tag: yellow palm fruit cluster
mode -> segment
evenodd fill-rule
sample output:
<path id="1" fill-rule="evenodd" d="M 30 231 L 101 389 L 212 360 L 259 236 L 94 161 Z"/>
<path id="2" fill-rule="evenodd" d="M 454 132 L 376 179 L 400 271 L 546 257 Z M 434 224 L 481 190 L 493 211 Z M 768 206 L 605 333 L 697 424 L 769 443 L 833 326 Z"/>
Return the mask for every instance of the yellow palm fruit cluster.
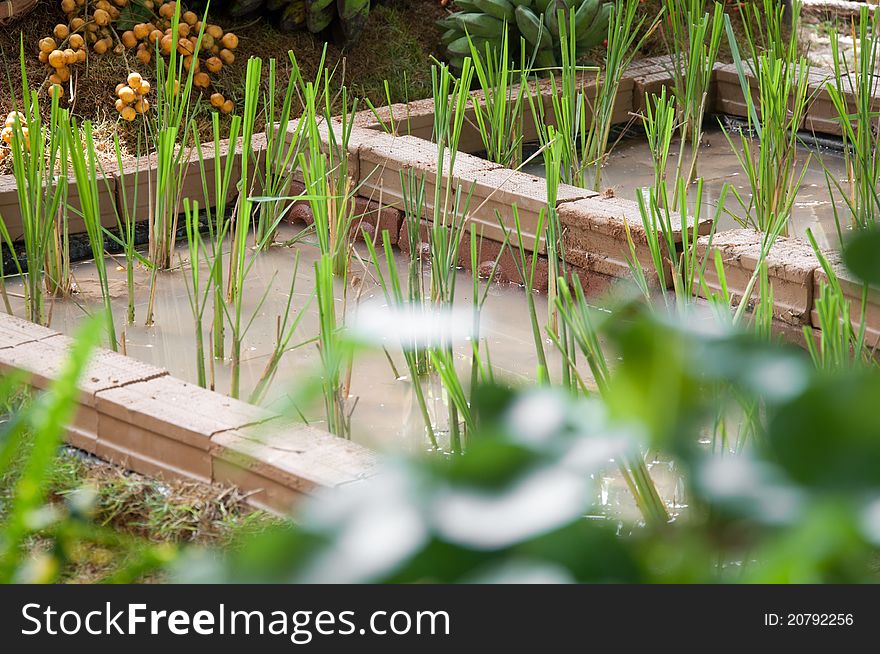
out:
<path id="1" fill-rule="evenodd" d="M 30 145 L 28 128 L 26 124 L 26 119 L 24 115 L 17 111 L 12 111 L 6 116 L 2 130 L 0 130 L 0 145 L 5 146 L 0 148 L 0 163 L 8 156 L 10 151 L 6 146 L 10 145 L 16 134 L 16 123 L 20 126 L 22 136 L 26 148 L 29 149 Z"/>
<path id="2" fill-rule="evenodd" d="M 140 114 L 146 113 L 150 107 L 147 97 L 151 90 L 151 84 L 137 72 L 133 72 L 128 75 L 126 83 L 120 83 L 116 88 L 117 98 L 115 104 L 116 109 L 122 119 L 131 122 Z"/>
<path id="3" fill-rule="evenodd" d="M 158 15 L 152 22 L 135 24 L 131 30 L 124 32 L 121 37 L 122 45 L 129 50 L 136 49 L 136 57 L 143 64 L 149 64 L 158 44 L 159 52 L 166 56 L 170 55 L 173 47 L 182 58 L 186 71 L 193 69 L 193 83 L 197 88 L 208 89 L 211 84 L 210 74 L 220 73 L 224 65 L 232 64 L 235 59 L 234 50 L 238 47 L 239 39 L 233 32 L 225 32 L 220 26 L 212 24 L 203 25 L 198 15 L 191 11 L 182 11 L 176 36 L 173 32 L 173 20 L 177 2 L 157 0 L 150 3 Z M 203 40 L 198 42 L 200 32 Z"/>

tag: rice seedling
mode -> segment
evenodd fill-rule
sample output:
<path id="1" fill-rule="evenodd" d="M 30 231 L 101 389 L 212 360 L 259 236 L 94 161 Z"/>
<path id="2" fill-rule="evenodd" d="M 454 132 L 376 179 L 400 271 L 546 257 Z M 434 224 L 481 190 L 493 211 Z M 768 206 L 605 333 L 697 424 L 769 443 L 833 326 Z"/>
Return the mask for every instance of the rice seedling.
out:
<path id="1" fill-rule="evenodd" d="M 88 121 L 83 123 L 82 129 L 65 113 L 61 119 L 59 127 L 67 146 L 71 168 L 74 174 L 80 207 L 80 214 L 85 225 L 92 253 L 97 278 L 101 289 L 104 318 L 106 323 L 106 333 L 110 348 L 116 352 L 118 346 L 111 301 L 104 243 L 104 228 L 102 222 L 100 201 L 99 170 L 92 123 Z"/>
<path id="2" fill-rule="evenodd" d="M 517 168 L 522 163 L 523 113 L 528 92 L 528 78 L 532 62 L 526 59 L 526 48 L 521 46 L 520 67 L 518 71 L 512 67 L 509 52 L 509 31 L 505 23 L 500 45 L 496 48 L 493 43 L 485 42 L 482 53 L 468 33 L 467 38 L 473 64 L 474 74 L 482 92 L 481 96 L 473 94 L 474 119 L 479 130 L 488 160 L 510 168 Z M 518 75 L 519 84 L 514 83 L 514 75 Z"/>
<path id="3" fill-rule="evenodd" d="M 189 131 L 187 127 L 193 114 L 193 79 L 196 67 L 192 66 L 186 71 L 183 58 L 178 53 L 178 46 L 181 5 L 176 5 L 171 20 L 171 46 L 167 62 L 158 54 L 159 42 L 155 44 L 157 49 L 156 66 L 157 93 L 153 120 L 146 121 L 151 140 L 155 144 L 156 162 L 156 178 L 154 202 L 151 212 L 149 258 L 157 270 L 166 269 L 171 266 L 182 199 L 183 178 L 188 165 Z M 198 56 L 207 21 L 203 20 L 195 44 L 194 57 Z"/>
<path id="4" fill-rule="evenodd" d="M 753 75 L 757 76 L 757 64 L 761 53 L 770 57 L 783 60 L 788 66 L 796 66 L 798 62 L 799 45 L 798 40 L 798 31 L 792 27 L 799 24 L 803 4 L 803 0 L 792 0 L 788 3 L 790 7 L 787 17 L 785 4 L 776 0 L 759 0 L 740 5 L 745 41 L 749 51 L 748 65 Z"/>
<path id="5" fill-rule="evenodd" d="M 209 281 L 202 289 L 201 274 L 202 251 L 205 247 L 199 227 L 199 206 L 197 201 L 191 201 L 187 198 L 183 202 L 189 259 L 189 276 L 185 278 L 187 294 L 192 314 L 194 326 L 197 382 L 200 387 L 208 388 L 205 360 L 204 333 L 203 320 L 209 294 L 212 289 L 210 281 L 213 277 L 213 271 L 208 269 Z M 220 262 L 223 258 L 213 258 L 213 266 Z M 183 260 L 180 267 L 183 268 Z"/>
<path id="6" fill-rule="evenodd" d="M 846 188 L 830 174 L 826 175 L 832 196 L 836 190 L 846 205 L 849 215 L 849 223 L 856 228 L 864 228 L 876 224 L 880 210 L 880 196 L 877 189 L 880 184 L 880 153 L 876 136 L 878 123 L 878 105 L 877 98 L 880 93 L 880 79 L 876 74 L 880 52 L 880 10 L 861 7 L 858 25 L 851 28 L 856 55 L 852 66 L 840 46 L 839 35 L 835 29 L 830 33 L 833 68 L 833 79 L 824 85 L 837 114 L 842 133 L 844 163 L 848 178 Z M 838 219 L 838 236 L 842 237 Z M 849 98 L 853 100 L 855 106 L 851 108 Z"/>
<path id="7" fill-rule="evenodd" d="M 223 260 L 223 246 L 230 229 L 231 222 L 227 215 L 228 198 L 231 192 L 232 176 L 237 156 L 238 138 L 241 128 L 241 117 L 235 114 L 230 120 L 228 136 L 228 147 L 224 165 L 220 166 L 218 161 L 214 161 L 213 196 L 209 189 L 209 180 L 206 173 L 205 164 L 197 129 L 193 128 L 193 137 L 199 162 L 205 206 L 205 211 L 210 243 L 210 251 L 207 255 L 210 261 L 211 275 L 209 282 L 213 290 L 212 313 L 212 354 L 215 359 L 223 359 L 225 352 L 225 294 Z M 219 152 L 221 147 L 221 136 L 219 115 L 215 112 L 212 117 L 213 144 L 215 153 Z"/>
<path id="8" fill-rule="evenodd" d="M 269 198 L 281 198 L 289 195 L 295 164 L 302 146 L 305 121 L 291 122 L 295 99 L 301 100 L 304 81 L 300 67 L 294 53 L 289 51 L 290 72 L 281 107 L 277 107 L 277 62 L 274 58 L 269 60 L 267 90 L 262 97 L 262 113 L 264 118 L 266 143 L 261 159 L 255 162 L 255 184 L 259 187 L 261 194 Z M 286 200 L 268 199 L 260 203 L 255 227 L 254 240 L 258 243 L 270 244 L 279 223 L 290 206 Z M 325 47 L 318 68 L 317 79 L 323 74 L 326 51 Z"/>
<path id="9" fill-rule="evenodd" d="M 810 154 L 802 165 L 797 133 L 802 123 L 811 99 L 808 84 L 809 63 L 802 57 L 794 67 L 789 61 L 770 55 L 759 55 L 755 67 L 755 75 L 758 83 L 757 98 L 753 97 L 749 83 L 728 18 L 726 22 L 729 40 L 747 107 L 748 131 L 755 131 L 759 147 L 753 147 L 752 138 L 743 130 L 736 139 L 725 129 L 725 135 L 747 178 L 751 194 L 747 200 L 734 188 L 733 192 L 743 212 L 742 216 L 734 216 L 739 223 L 762 232 L 786 234 L 792 207 L 809 162 Z"/>
<path id="10" fill-rule="evenodd" d="M 264 399 L 284 354 L 291 349 L 290 343 L 302 319 L 306 314 L 311 301 L 297 311 L 293 311 L 292 306 L 299 267 L 299 252 L 295 256 L 293 270 L 290 287 L 287 294 L 287 301 L 283 311 L 277 318 L 275 343 L 266 365 L 248 401 L 254 404 L 259 404 Z M 302 343 L 294 347 L 299 347 L 305 343 Z"/>
<path id="11" fill-rule="evenodd" d="M 589 306 L 578 278 L 574 277 L 570 286 L 564 279 L 560 281 L 558 304 L 560 319 L 566 326 L 574 343 L 586 360 L 591 372 L 600 396 L 604 398 L 608 397 L 612 372 L 599 336 L 599 323 L 596 319 L 595 310 Z M 651 477 L 643 455 L 633 444 L 633 448 L 621 457 L 618 467 L 640 511 L 647 522 L 655 525 L 666 524 L 669 520 L 669 513 Z"/>
<path id="12" fill-rule="evenodd" d="M 389 235 L 385 231 L 382 236 L 384 258 L 387 264 L 387 275 L 383 272 L 375 246 L 370 238 L 365 239 L 374 273 L 388 305 L 397 309 L 422 312 L 426 310 L 420 291 L 414 291 L 413 265 L 411 260 L 407 281 L 408 289 L 404 291 L 397 268 L 396 262 Z M 433 450 L 439 450 L 439 445 L 422 385 L 421 378 L 427 371 L 428 351 L 414 341 L 401 343 L 402 353 L 408 369 L 411 383 L 424 424 L 427 436 Z M 424 183 L 420 188 L 424 193 Z M 413 260 L 418 260 L 417 252 Z M 420 284 L 420 279 L 416 284 Z"/>
<path id="13" fill-rule="evenodd" d="M 319 321 L 318 346 L 322 369 L 321 385 L 328 431 L 343 438 L 350 438 L 350 413 L 346 413 L 347 390 L 342 383 L 342 372 L 349 357 L 347 349 L 340 335 L 341 329 L 337 320 L 336 302 L 334 284 L 334 263 L 331 254 L 324 253 L 315 263 L 316 283 L 316 293 Z"/>
<path id="14" fill-rule="evenodd" d="M 664 5 L 669 33 L 668 42 L 672 56 L 672 72 L 674 93 L 678 101 L 678 120 L 680 143 L 678 163 L 678 176 L 683 176 L 688 187 L 697 174 L 697 162 L 703 131 L 703 121 L 707 106 L 709 88 L 724 29 L 724 8 L 719 2 L 711 1 L 712 13 L 706 12 L 707 0 L 665 0 Z M 686 158 L 686 147 L 690 144 L 690 156 Z M 674 194 L 673 205 L 677 201 Z"/>
<path id="15" fill-rule="evenodd" d="M 22 83 L 23 112 L 13 112 L 6 120 L 6 129 L 11 130 L 10 147 L 16 188 L 20 210 L 27 273 L 23 275 L 26 317 L 33 322 L 45 325 L 47 321 L 44 290 L 52 294 L 68 287 L 70 281 L 56 276 L 69 271 L 64 262 L 66 212 L 68 144 L 63 137 L 61 127 L 66 110 L 60 108 L 57 95 L 53 93 L 47 123 L 41 115 L 37 93 L 29 89 L 24 63 L 23 44 L 20 58 Z M 4 224 L 4 238 L 11 252 L 16 252 Z M 15 265 L 20 275 L 24 272 L 20 262 L 15 258 Z M 7 311 L 11 312 L 7 301 Z"/>

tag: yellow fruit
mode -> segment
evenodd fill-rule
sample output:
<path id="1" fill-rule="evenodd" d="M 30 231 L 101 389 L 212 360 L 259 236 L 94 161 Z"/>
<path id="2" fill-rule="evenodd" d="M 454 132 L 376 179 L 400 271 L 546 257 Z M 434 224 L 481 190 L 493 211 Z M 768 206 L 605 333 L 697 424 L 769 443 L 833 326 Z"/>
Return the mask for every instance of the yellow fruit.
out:
<path id="1" fill-rule="evenodd" d="M 223 32 L 222 28 L 216 25 L 210 25 L 205 29 L 206 33 L 216 40 L 220 40 L 223 36 Z"/>
<path id="2" fill-rule="evenodd" d="M 193 83 L 196 87 L 201 88 L 208 88 L 210 85 L 210 78 L 207 74 L 203 72 L 199 72 L 194 75 L 193 79 Z"/>
<path id="3" fill-rule="evenodd" d="M 195 26 L 198 21 L 198 15 L 191 11 L 187 11 L 182 15 L 182 19 L 188 26 Z"/>
<path id="4" fill-rule="evenodd" d="M 62 0 L 61 4 L 61 8 L 63 12 L 68 14 L 73 12 L 76 8 L 77 4 L 76 4 L 75 0 Z"/>
<path id="5" fill-rule="evenodd" d="M 128 75 L 127 80 L 127 84 L 132 90 L 137 91 L 143 83 L 144 81 L 141 75 L 137 72 L 133 72 Z"/>
<path id="6" fill-rule="evenodd" d="M 87 57 L 87 53 L 85 49 L 81 49 L 77 51 L 77 63 L 81 63 L 85 62 Z"/>
<path id="7" fill-rule="evenodd" d="M 181 38 L 178 42 L 177 51 L 182 55 L 191 55 L 194 53 L 195 49 L 193 42 L 186 38 Z"/>
<path id="8" fill-rule="evenodd" d="M 162 5 L 159 9 L 159 15 L 166 19 L 171 19 L 174 15 L 176 6 L 176 2 L 171 2 Z"/>
<path id="9" fill-rule="evenodd" d="M 98 26 L 107 26 L 110 22 L 110 14 L 106 10 L 102 9 L 96 9 L 93 15 L 93 19 Z"/>
<path id="10" fill-rule="evenodd" d="M 145 96 L 150 93 L 151 89 L 151 85 L 147 80 L 143 80 L 139 88 L 137 89 L 137 93 L 141 96 Z"/>
<path id="11" fill-rule="evenodd" d="M 117 96 L 127 104 L 129 104 L 135 100 L 136 96 L 134 89 L 133 91 L 129 86 L 124 86 L 117 91 Z"/>
<path id="12" fill-rule="evenodd" d="M 161 38 L 160 45 L 160 49 L 162 53 L 167 55 L 171 53 L 173 43 L 173 39 L 171 35 L 166 35 Z"/>
<path id="13" fill-rule="evenodd" d="M 55 50 L 50 52 L 48 56 L 48 63 L 54 68 L 59 68 L 65 65 L 65 56 L 63 51 L 59 50 Z"/>
<path id="14" fill-rule="evenodd" d="M 47 37 L 40 40 L 39 45 L 40 51 L 43 52 L 49 53 L 56 49 L 57 47 L 56 41 L 52 37 Z"/>
<path id="15" fill-rule="evenodd" d="M 11 127 L 4 127 L 0 132 L 0 137 L 7 145 L 11 143 L 12 138 L 13 134 L 13 131 Z"/>
<path id="16" fill-rule="evenodd" d="M 134 105 L 134 107 L 137 113 L 142 114 L 148 111 L 150 107 L 149 101 L 144 98 L 140 98 L 142 99 L 138 99 Z"/>
<path id="17" fill-rule="evenodd" d="M 23 126 L 25 125 L 26 117 L 22 113 L 17 111 L 13 111 L 8 114 L 5 120 L 4 127 L 13 127 L 17 121 Z"/>
<path id="18" fill-rule="evenodd" d="M 122 88 L 126 86 L 125 83 L 119 83 L 115 88 L 115 89 L 114 93 L 118 96 L 119 93 Z"/>
<path id="19" fill-rule="evenodd" d="M 178 35 L 181 37 L 185 37 L 189 36 L 190 32 L 190 26 L 185 23 L 180 23 L 178 26 Z"/>
<path id="20" fill-rule="evenodd" d="M 189 71 L 194 66 L 194 72 L 198 72 L 200 69 L 200 60 L 191 56 L 185 56 L 183 59 L 184 70 Z"/>
<path id="21" fill-rule="evenodd" d="M 133 30 L 135 37 L 139 40 L 143 40 L 149 36 L 150 31 L 148 25 L 144 23 L 141 23 L 134 26 Z"/>
<path id="22" fill-rule="evenodd" d="M 151 45 L 162 39 L 164 35 L 160 30 L 154 29 L 149 35 L 149 41 Z"/>
<path id="23" fill-rule="evenodd" d="M 201 48 L 203 51 L 207 51 L 215 46 L 215 41 L 213 37 L 206 33 L 202 35 Z"/>
<path id="24" fill-rule="evenodd" d="M 70 68 L 64 67 L 56 70 L 55 76 L 58 78 L 61 83 L 66 82 L 71 78 Z M 51 75 L 50 78 L 51 81 Z"/>
<path id="25" fill-rule="evenodd" d="M 70 47 L 76 50 L 82 49 L 84 46 L 84 40 L 81 34 L 73 34 L 70 36 L 69 43 Z"/>
<path id="26" fill-rule="evenodd" d="M 99 55 L 104 54 L 109 50 L 109 46 L 106 40 L 102 39 L 95 42 L 93 46 L 94 51 Z"/>
<path id="27" fill-rule="evenodd" d="M 150 64 L 151 60 L 151 51 L 145 48 L 140 48 L 137 52 L 136 57 L 142 64 L 146 65 Z"/>
<path id="28" fill-rule="evenodd" d="M 64 97 L 64 90 L 62 86 L 57 84 L 54 84 L 49 87 L 48 91 L 49 97 L 58 97 L 59 99 Z"/>
<path id="29" fill-rule="evenodd" d="M 210 57 L 205 63 L 208 71 L 212 73 L 217 73 L 222 69 L 223 65 L 222 61 L 217 57 Z"/>
<path id="30" fill-rule="evenodd" d="M 155 8 L 155 3 L 151 0 L 144 0 L 144 2 L 142 2 L 142 5 L 146 10 L 151 11 Z"/>
<path id="31" fill-rule="evenodd" d="M 238 37 L 234 33 L 229 32 L 224 35 L 221 40 L 221 45 L 225 48 L 231 50 L 235 49 L 239 43 Z"/>
<path id="32" fill-rule="evenodd" d="M 130 106 L 126 106 L 120 111 L 120 115 L 123 120 L 130 122 L 136 118 L 137 114 L 136 110 Z"/>
<path id="33" fill-rule="evenodd" d="M 234 103 L 230 100 L 226 100 L 220 109 L 225 114 L 233 113 L 234 108 Z"/>
<path id="34" fill-rule="evenodd" d="M 223 49 L 219 52 L 219 56 L 225 65 L 230 65 L 234 62 L 235 58 L 234 54 L 228 49 Z"/>
<path id="35" fill-rule="evenodd" d="M 70 27 L 74 32 L 79 31 L 84 28 L 86 23 L 84 19 L 80 17 L 77 17 L 72 19 L 70 23 Z"/>
<path id="36" fill-rule="evenodd" d="M 64 61 L 66 65 L 71 65 L 77 62 L 77 53 L 73 49 L 69 48 L 63 51 L 64 55 Z"/>
<path id="37" fill-rule="evenodd" d="M 216 108 L 220 108 L 225 103 L 225 99 L 223 95 L 219 93 L 213 93 L 210 98 L 211 105 Z"/>
<path id="38" fill-rule="evenodd" d="M 53 31 L 54 36 L 58 39 L 62 41 L 67 38 L 70 32 L 69 26 L 62 23 L 58 23 L 55 27 Z"/>
<path id="39" fill-rule="evenodd" d="M 115 102 L 115 107 L 118 113 L 120 113 L 124 110 L 127 105 L 126 104 L 123 100 L 118 98 Z"/>
<path id="40" fill-rule="evenodd" d="M 62 82 L 61 78 L 58 76 L 57 72 L 50 75 L 49 74 L 48 80 L 50 84 L 61 84 Z"/>
<path id="41" fill-rule="evenodd" d="M 48 54 L 45 52 L 41 51 L 38 56 L 39 61 L 44 64 L 48 63 Z"/>
<path id="42" fill-rule="evenodd" d="M 121 39 L 122 44 L 127 48 L 130 49 L 134 48 L 137 44 L 138 40 L 133 31 L 127 31 L 122 34 Z"/>

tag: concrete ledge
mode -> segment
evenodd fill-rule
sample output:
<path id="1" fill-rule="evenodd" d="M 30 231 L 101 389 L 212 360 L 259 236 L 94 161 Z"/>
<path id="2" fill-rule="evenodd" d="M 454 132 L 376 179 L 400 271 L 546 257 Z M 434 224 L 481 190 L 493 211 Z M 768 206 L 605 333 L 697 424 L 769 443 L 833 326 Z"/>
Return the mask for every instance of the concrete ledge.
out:
<path id="1" fill-rule="evenodd" d="M 854 330 L 859 330 L 861 326 L 861 316 L 864 285 L 852 275 L 840 261 L 839 254 L 826 254 L 846 298 L 850 302 L 851 322 Z M 867 295 L 867 301 L 865 307 L 865 332 L 866 344 L 872 348 L 880 347 L 880 289 L 870 288 Z M 810 315 L 810 324 L 818 330 L 821 326 L 819 320 L 818 312 L 815 307 L 815 301 L 820 295 L 822 285 L 828 283 L 828 277 L 823 268 L 817 266 L 813 278 L 813 304 Z"/>
<path id="2" fill-rule="evenodd" d="M 767 257 L 768 276 L 773 295 L 773 316 L 784 323 L 798 326 L 809 324 L 813 298 L 813 275 L 819 264 L 811 245 L 805 241 L 789 237 L 778 237 Z M 699 255 L 707 257 L 706 276 L 707 284 L 712 291 L 720 291 L 720 284 L 713 261 L 715 252 L 719 253 L 723 262 L 726 280 L 732 301 L 739 302 L 743 296 L 760 258 L 762 234 L 750 229 L 736 229 L 716 234 L 709 248 L 707 236 L 700 239 L 697 246 Z M 750 304 L 760 291 L 757 284 L 753 289 L 749 299 Z"/>
<path id="3" fill-rule="evenodd" d="M 249 499 L 256 506 L 278 512 L 288 512 L 293 500 L 320 489 L 353 482 L 371 475 L 376 456 L 373 452 L 312 427 L 283 423 L 264 409 L 209 391 L 169 376 L 165 370 L 107 350 L 97 349 L 80 382 L 77 414 L 68 428 L 67 441 L 73 445 L 141 473 L 157 476 L 194 479 L 205 482 L 235 482 L 228 466 L 260 473 L 248 479 L 244 489 L 253 492 Z M 41 390 L 47 388 L 65 363 L 72 341 L 64 335 L 5 314 L 0 314 L 0 373 L 23 371 L 32 387 Z M 258 447 L 261 438 L 267 445 Z"/>

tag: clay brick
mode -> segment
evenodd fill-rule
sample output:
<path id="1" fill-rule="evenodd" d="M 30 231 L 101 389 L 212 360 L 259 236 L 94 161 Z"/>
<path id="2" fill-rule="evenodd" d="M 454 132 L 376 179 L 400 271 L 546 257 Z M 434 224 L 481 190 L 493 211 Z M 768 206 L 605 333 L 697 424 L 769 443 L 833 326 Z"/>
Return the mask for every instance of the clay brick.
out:
<path id="1" fill-rule="evenodd" d="M 22 219 L 14 175 L 2 175 L 0 179 L 0 216 L 3 220 L 12 240 L 17 241 L 23 239 L 24 235 Z M 115 179 L 111 177 L 108 181 L 103 178 L 98 180 L 98 197 L 101 214 L 101 222 L 104 227 L 115 227 L 117 223 L 115 208 Z M 68 214 L 68 234 L 77 234 L 86 232 L 85 223 L 78 214 L 81 208 L 75 180 L 72 176 L 68 182 L 68 195 L 67 202 L 70 207 Z"/>
<path id="2" fill-rule="evenodd" d="M 852 325 L 855 330 L 861 329 L 861 322 L 863 284 L 847 270 L 840 260 L 840 255 L 835 253 L 825 253 L 837 278 L 843 292 L 850 304 Z M 880 346 L 880 291 L 872 287 L 868 292 L 865 310 L 865 326 L 866 342 L 871 348 Z M 828 277 L 821 267 L 816 268 L 813 278 L 813 306 L 810 317 L 810 322 L 814 328 L 820 328 L 819 316 L 815 306 L 815 300 L 820 297 L 821 286 L 828 283 Z"/>
<path id="3" fill-rule="evenodd" d="M 33 341 L 40 340 L 57 335 L 55 331 L 20 318 L 4 313 L 0 313 L 0 349 L 12 347 L 25 343 Z"/>
<path id="4" fill-rule="evenodd" d="M 798 326 L 809 322 L 813 298 L 813 274 L 819 263 L 812 248 L 807 242 L 791 237 L 778 237 L 767 257 L 768 275 L 773 295 L 773 315 L 781 321 Z M 710 263 L 706 268 L 706 282 L 709 288 L 716 291 L 720 289 L 720 284 L 711 261 L 715 260 L 713 252 L 718 251 L 722 258 L 727 285 L 733 301 L 738 303 L 744 294 L 748 283 L 756 268 L 760 255 L 763 235 L 755 230 L 745 229 L 736 229 L 716 234 L 711 245 L 712 252 L 706 252 L 709 246 L 708 237 L 699 238 L 697 249 L 700 256 L 708 256 Z M 758 286 L 754 287 L 750 301 L 757 300 Z"/>
<path id="5" fill-rule="evenodd" d="M 627 236 L 627 225 L 636 250 L 636 255 L 646 269 L 654 269 L 638 205 L 632 201 L 614 197 L 593 197 L 561 204 L 558 210 L 560 220 L 564 227 L 563 240 L 567 257 L 570 262 L 584 270 L 614 277 L 628 277 L 630 271 L 628 262 L 632 255 Z M 673 236 L 676 243 L 681 243 L 681 221 L 677 214 L 672 216 Z M 703 219 L 699 227 L 699 233 L 707 233 L 711 228 L 711 220 Z"/>
<path id="6" fill-rule="evenodd" d="M 359 153 L 362 176 L 359 188 L 359 194 L 374 201 L 381 201 L 383 205 L 402 209 L 404 192 L 400 176 L 401 170 L 406 174 L 412 173 L 418 183 L 423 176 L 425 180 L 425 210 L 432 208 L 437 176 L 437 149 L 435 145 L 425 140 L 410 136 L 396 136 L 377 132 L 372 141 L 361 146 Z M 478 172 L 499 167 L 484 160 L 465 153 L 459 153 L 456 158 L 453 180 L 453 190 L 466 179 Z M 448 171 L 449 157 L 447 153 L 443 171 Z"/>
<path id="7" fill-rule="evenodd" d="M 265 424 L 217 434 L 211 438 L 211 455 L 216 459 L 227 462 L 301 493 L 309 494 L 320 488 L 332 488 L 363 479 L 371 475 L 377 463 L 377 454 L 373 451 L 310 426 L 277 419 Z M 214 478 L 220 483 L 234 480 Z"/>
<path id="8" fill-rule="evenodd" d="M 225 396 L 169 376 L 165 376 L 97 393 L 97 408 L 102 417 L 109 416 L 125 423 L 135 425 L 142 430 L 158 434 L 200 449 L 208 449 L 210 437 L 216 433 L 262 422 L 271 418 L 271 414 L 260 408 Z M 113 433 L 104 433 L 103 419 L 99 435 L 100 440 L 113 439 Z"/>

